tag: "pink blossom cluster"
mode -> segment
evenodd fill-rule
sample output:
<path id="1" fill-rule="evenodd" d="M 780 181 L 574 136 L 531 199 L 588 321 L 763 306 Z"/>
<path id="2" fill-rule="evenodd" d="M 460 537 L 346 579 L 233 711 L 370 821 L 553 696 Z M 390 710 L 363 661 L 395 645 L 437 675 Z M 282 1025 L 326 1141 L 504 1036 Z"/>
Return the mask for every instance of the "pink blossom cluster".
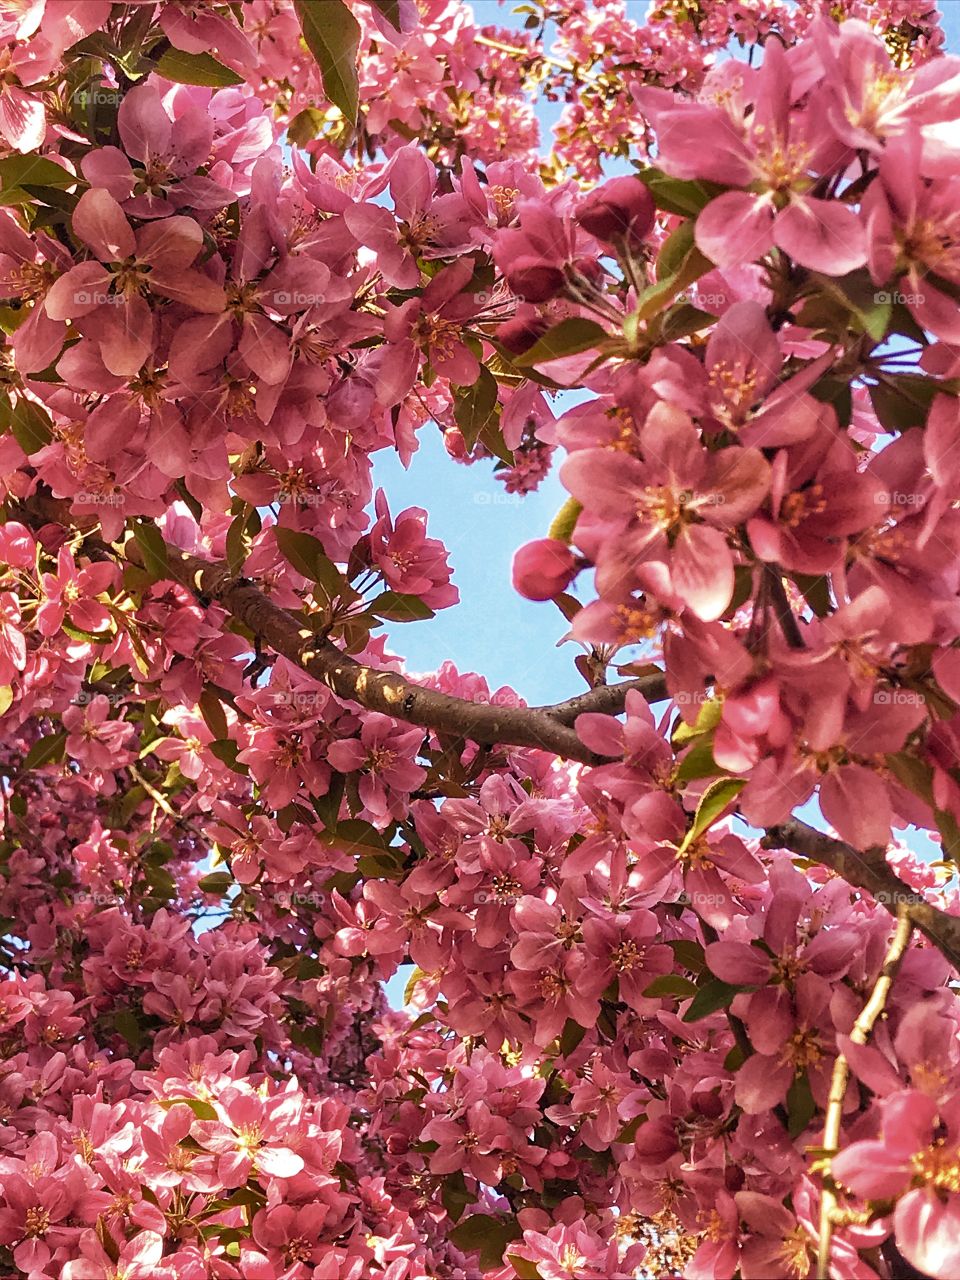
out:
<path id="1" fill-rule="evenodd" d="M 809 1277 L 822 1247 L 838 1280 L 956 1274 L 960 1177 L 956 1092 L 960 1023 L 947 936 L 960 912 L 950 880 L 960 841 L 960 457 L 956 59 L 940 54 L 936 16 L 911 0 L 845 7 L 663 3 L 637 25 L 620 2 L 535 5 L 525 33 L 483 24 L 456 1 L 326 3 L 341 35 L 357 30 L 357 118 L 300 5 L 33 3 L 17 4 L 2 29 L 0 536 L 0 1269 L 33 1280 L 465 1280 Z M 510 494 L 536 489 L 557 457 L 568 500 L 549 529 L 517 552 L 513 583 L 526 598 L 558 604 L 587 693 L 546 710 L 453 664 L 410 678 L 381 625 L 426 620 L 460 598 L 425 504 L 400 509 L 373 480 L 377 452 L 393 448 L 406 464 L 434 428 L 454 461 L 493 465 Z M 536 94 L 566 101 L 555 154 L 537 165 Z M 834 860 L 791 855 L 789 821 L 814 810 Z M 839 1103 L 837 1148 L 822 1146 L 840 1056 L 853 1076 Z M 582 190 L 611 154 L 636 157 L 639 172 Z M 891 964 L 891 912 L 922 930 Z M 858 1019 L 896 967 L 868 1040 Z M 899 838 L 907 826 L 925 833 L 936 863 Z M 402 1009 L 389 1009 L 383 986 L 408 978 Z M 736 41 L 755 57 L 718 59 Z"/>

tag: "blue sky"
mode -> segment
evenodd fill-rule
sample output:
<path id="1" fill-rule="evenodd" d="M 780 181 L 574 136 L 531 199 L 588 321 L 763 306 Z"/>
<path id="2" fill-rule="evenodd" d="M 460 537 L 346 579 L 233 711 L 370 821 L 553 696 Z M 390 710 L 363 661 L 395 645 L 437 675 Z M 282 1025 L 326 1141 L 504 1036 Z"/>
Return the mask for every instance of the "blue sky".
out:
<path id="1" fill-rule="evenodd" d="M 429 512 L 429 533 L 445 541 L 462 601 L 428 621 L 392 627 L 391 646 L 406 659 L 411 671 L 432 671 L 448 658 L 463 672 L 474 671 L 486 676 L 492 690 L 507 683 L 531 704 L 556 701 L 587 689 L 572 662 L 581 649 L 571 642 L 557 646 L 567 627 L 553 603 L 531 603 L 519 597 L 510 584 L 510 566 L 514 550 L 528 540 L 546 535 L 550 522 L 567 497 L 554 470 L 536 492 L 520 498 L 505 494 L 503 485 L 493 478 L 493 462 L 481 462 L 468 467 L 453 463 L 446 454 L 439 431 L 428 425 L 419 432 L 420 449 L 405 472 L 396 454 L 384 451 L 375 456 L 375 482 L 386 489 L 394 515 L 405 506 L 422 506 Z M 519 28 L 524 20 L 496 0 L 480 0 L 472 6 L 479 20 Z M 960 50 L 960 0 L 946 0 L 940 5 L 950 51 Z M 384 987 L 391 1006 L 402 1007 L 404 989 L 413 967 L 405 964 Z M 906 832 L 906 843 L 923 856 L 939 857 L 939 847 L 918 831 Z M 539 115 L 545 138 L 558 112 L 557 105 L 545 104 Z M 818 826 L 822 823 L 815 800 L 802 807 L 799 815 Z M 647 8 L 645 0 L 627 0 L 631 15 L 641 19 Z M 592 594 L 591 575 L 583 574 L 581 591 L 588 600 Z"/>
<path id="2" fill-rule="evenodd" d="M 462 602 L 429 621 L 393 627 L 390 642 L 414 671 L 431 671 L 448 658 L 462 671 L 475 671 L 487 677 L 492 689 L 508 683 L 530 703 L 556 701 L 587 688 L 572 662 L 581 649 L 571 642 L 556 647 L 567 626 L 553 603 L 531 603 L 520 598 L 510 585 L 510 564 L 514 550 L 528 540 L 544 535 L 566 495 L 553 471 L 535 493 L 520 499 L 505 494 L 502 484 L 493 478 L 493 463 L 484 461 L 469 467 L 453 463 L 446 454 L 439 432 L 429 424 L 418 435 L 422 446 L 405 473 L 396 455 L 383 450 L 375 459 L 375 481 L 386 489 L 393 513 L 414 504 L 428 509 L 430 535 L 441 538 L 448 547 Z M 480 21 L 521 28 L 524 17 L 496 0 L 480 0 L 472 6 Z M 960 0 L 946 0 L 941 6 L 950 49 L 960 49 Z M 559 108 L 544 103 L 540 116 L 545 136 Z M 641 21 L 647 8 L 646 0 L 628 0 L 629 14 Z M 580 578 L 586 599 L 592 591 L 588 573 Z"/>

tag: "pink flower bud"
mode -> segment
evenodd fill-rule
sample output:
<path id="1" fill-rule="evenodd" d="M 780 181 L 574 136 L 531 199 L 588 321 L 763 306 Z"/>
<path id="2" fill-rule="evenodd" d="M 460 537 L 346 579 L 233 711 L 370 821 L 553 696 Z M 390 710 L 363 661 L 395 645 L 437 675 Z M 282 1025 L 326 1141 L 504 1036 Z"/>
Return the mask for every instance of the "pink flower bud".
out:
<path id="1" fill-rule="evenodd" d="M 536 303 L 547 301 L 555 297 L 564 289 L 564 276 L 561 268 L 551 261 L 532 255 L 521 255 L 507 269 L 506 276 L 509 287 L 517 296 Z"/>
<path id="2" fill-rule="evenodd" d="M 539 601 L 550 599 L 565 589 L 575 575 L 577 567 L 574 555 L 568 546 L 557 539 L 545 538 L 533 541 L 520 548 L 515 554 L 512 567 L 512 579 L 515 589 L 527 599 Z"/>
<path id="3" fill-rule="evenodd" d="M 655 205 L 647 188 L 637 179 L 630 177 L 618 177 L 610 180 L 589 194 L 580 205 L 576 218 L 582 228 L 605 243 L 625 236 L 632 244 L 640 244 L 649 234 L 655 221 Z"/>
<path id="4" fill-rule="evenodd" d="M 496 333 L 497 340 L 512 354 L 519 355 L 529 350 L 548 328 L 547 323 L 540 317 L 534 315 L 527 318 L 515 317 L 500 325 Z"/>

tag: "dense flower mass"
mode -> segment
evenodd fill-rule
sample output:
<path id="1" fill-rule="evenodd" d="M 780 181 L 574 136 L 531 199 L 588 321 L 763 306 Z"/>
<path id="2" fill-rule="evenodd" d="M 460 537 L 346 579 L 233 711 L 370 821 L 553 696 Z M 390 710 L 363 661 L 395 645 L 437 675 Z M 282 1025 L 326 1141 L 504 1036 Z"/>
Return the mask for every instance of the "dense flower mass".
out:
<path id="1" fill-rule="evenodd" d="M 954 1277 L 960 1267 L 960 900 L 953 877 L 960 852 L 960 69 L 926 0 L 662 0 L 533 0 L 516 14 L 458 0 L 252 0 L 249 4 L 25 0 L 0 6 L 0 918 L 0 1274 L 42 1280 L 776 1280 Z M 457 562 L 431 525 L 431 492 L 405 510 L 373 477 L 375 455 L 394 449 L 405 466 L 434 430 L 453 463 L 488 468 L 516 503 L 554 469 L 568 496 L 552 524 L 515 551 L 512 588 L 550 613 L 575 650 L 568 700 L 542 708 L 455 665 L 414 677 L 392 650 L 395 628 L 458 604 Z"/>

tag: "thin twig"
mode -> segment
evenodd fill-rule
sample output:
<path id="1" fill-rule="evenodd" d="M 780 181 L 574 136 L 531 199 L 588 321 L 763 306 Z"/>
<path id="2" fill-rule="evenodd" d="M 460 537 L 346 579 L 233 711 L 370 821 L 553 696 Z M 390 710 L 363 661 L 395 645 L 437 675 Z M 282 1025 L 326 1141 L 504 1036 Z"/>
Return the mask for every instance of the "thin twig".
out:
<path id="1" fill-rule="evenodd" d="M 817 1267 L 817 1280 L 829 1280 L 829 1266 L 837 1198 L 836 1187 L 829 1173 L 831 1155 L 839 1149 L 843 1107 L 849 1076 L 849 1064 L 842 1053 L 835 1059 L 827 1102 L 822 1144 L 826 1154 L 824 1160 Z M 898 908 L 896 929 L 889 945 L 882 967 L 871 994 L 856 1020 L 849 1038 L 854 1044 L 865 1045 L 876 1021 L 880 1015 L 909 944 L 914 925 L 910 906 L 901 902 Z"/>

